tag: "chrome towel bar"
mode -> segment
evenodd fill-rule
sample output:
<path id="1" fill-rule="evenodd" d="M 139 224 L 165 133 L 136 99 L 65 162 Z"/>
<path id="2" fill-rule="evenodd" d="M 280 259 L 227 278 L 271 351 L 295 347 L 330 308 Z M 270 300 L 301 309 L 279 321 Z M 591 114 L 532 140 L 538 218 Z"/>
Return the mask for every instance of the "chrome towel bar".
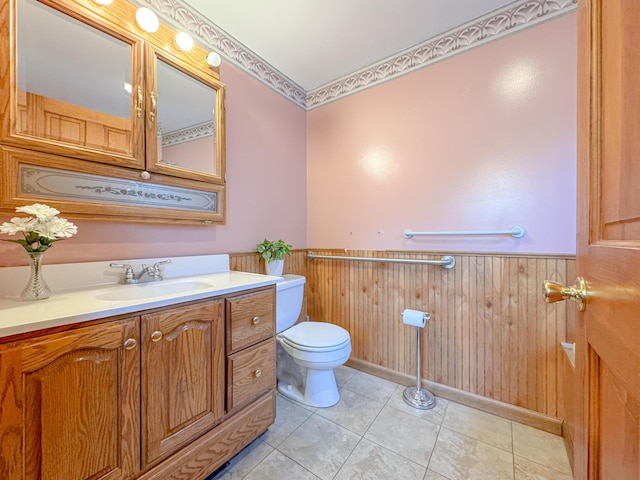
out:
<path id="1" fill-rule="evenodd" d="M 518 226 L 516 226 L 509 230 L 474 231 L 465 231 L 431 232 L 414 232 L 407 228 L 403 233 L 403 236 L 408 239 L 412 238 L 414 236 L 447 236 L 470 235 L 510 235 L 515 238 L 519 238 L 523 237 L 525 233 L 525 229 Z"/>
<path id="2" fill-rule="evenodd" d="M 311 260 L 316 259 L 341 260 L 352 261 L 360 261 L 384 263 L 416 264 L 433 265 L 439 265 L 447 269 L 453 268 L 455 265 L 455 259 L 451 256 L 443 256 L 441 260 L 428 260 L 414 259 L 367 257 L 338 256 L 330 255 L 317 255 L 312 252 L 307 252 L 307 259 Z"/>

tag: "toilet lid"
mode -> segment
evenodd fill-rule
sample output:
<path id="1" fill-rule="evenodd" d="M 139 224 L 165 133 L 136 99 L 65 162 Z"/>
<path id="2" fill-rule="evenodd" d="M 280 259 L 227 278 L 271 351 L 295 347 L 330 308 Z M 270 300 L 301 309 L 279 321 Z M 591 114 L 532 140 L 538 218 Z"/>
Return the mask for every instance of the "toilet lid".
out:
<path id="1" fill-rule="evenodd" d="M 305 347 L 337 347 L 351 340 L 348 331 L 341 327 L 336 325 L 324 322 L 301 322 L 279 334 L 283 337 L 291 344 L 298 345 Z"/>

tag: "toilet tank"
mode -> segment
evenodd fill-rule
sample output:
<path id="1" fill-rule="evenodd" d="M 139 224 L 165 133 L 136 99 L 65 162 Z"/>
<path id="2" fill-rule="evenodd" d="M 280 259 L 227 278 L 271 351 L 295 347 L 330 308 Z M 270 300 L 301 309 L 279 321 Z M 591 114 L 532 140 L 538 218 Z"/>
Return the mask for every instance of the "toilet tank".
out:
<path id="1" fill-rule="evenodd" d="M 285 274 L 282 279 L 276 283 L 276 334 L 294 325 L 299 316 L 302 306 L 303 301 L 304 285 L 307 279 L 303 276 L 290 274 Z"/>

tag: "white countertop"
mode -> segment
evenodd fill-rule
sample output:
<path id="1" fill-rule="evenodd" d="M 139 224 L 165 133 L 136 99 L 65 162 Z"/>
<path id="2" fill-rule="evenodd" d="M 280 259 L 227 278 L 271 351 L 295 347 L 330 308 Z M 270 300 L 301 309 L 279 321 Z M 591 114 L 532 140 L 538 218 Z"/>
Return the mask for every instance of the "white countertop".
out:
<path id="1" fill-rule="evenodd" d="M 47 274 L 47 267 L 43 268 L 44 276 L 53 293 L 49 299 L 27 302 L 20 300 L 19 291 L 15 286 L 24 287 L 28 273 L 27 267 L 0 268 L 0 338 L 21 333 L 124 314 L 215 296 L 223 295 L 274 284 L 281 278 L 245 272 L 228 271 L 228 255 L 205 256 L 172 258 L 172 264 L 164 266 L 165 280 L 154 282 L 125 285 L 113 281 L 122 278 L 123 271 L 115 271 L 107 265 L 111 262 L 95 262 L 83 264 L 51 265 L 51 282 Z M 142 263 L 152 264 L 155 259 L 115 261 L 138 265 Z M 100 267 L 100 271 L 107 274 L 109 281 L 103 281 L 103 274 L 96 274 L 96 267 Z M 24 282 L 16 280 L 16 273 L 24 273 Z M 86 285 L 78 286 L 85 277 Z"/>

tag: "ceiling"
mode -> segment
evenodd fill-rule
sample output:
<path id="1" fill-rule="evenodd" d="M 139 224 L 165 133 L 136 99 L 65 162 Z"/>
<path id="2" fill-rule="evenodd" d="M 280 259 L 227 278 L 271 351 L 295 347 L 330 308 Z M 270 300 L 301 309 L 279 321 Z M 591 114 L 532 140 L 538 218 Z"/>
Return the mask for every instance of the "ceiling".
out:
<path id="1" fill-rule="evenodd" d="M 185 4 L 205 17 L 307 91 L 315 89 L 397 53 L 514 2 L 509 0 L 182 0 Z"/>

